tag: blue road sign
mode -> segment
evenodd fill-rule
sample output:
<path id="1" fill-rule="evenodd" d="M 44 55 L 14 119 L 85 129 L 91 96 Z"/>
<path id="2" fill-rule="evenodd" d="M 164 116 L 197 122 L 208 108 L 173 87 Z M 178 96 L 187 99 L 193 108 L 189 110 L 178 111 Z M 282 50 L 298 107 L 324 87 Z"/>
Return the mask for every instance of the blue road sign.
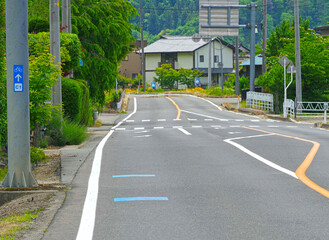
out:
<path id="1" fill-rule="evenodd" d="M 83 66 L 83 61 L 84 60 L 80 59 L 80 66 Z"/>
<path id="2" fill-rule="evenodd" d="M 200 84 L 200 78 L 195 78 L 195 86 L 199 86 Z"/>
<path id="3" fill-rule="evenodd" d="M 23 65 L 14 65 L 13 68 L 14 92 L 23 92 L 23 85 L 24 81 L 23 72 Z"/>
<path id="4" fill-rule="evenodd" d="M 156 82 L 151 82 L 151 88 L 156 89 Z"/>

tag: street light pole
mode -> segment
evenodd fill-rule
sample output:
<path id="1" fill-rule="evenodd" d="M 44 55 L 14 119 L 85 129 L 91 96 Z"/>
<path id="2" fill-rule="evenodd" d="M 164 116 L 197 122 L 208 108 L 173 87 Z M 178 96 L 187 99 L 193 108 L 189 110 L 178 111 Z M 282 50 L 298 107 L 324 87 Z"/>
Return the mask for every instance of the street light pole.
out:
<path id="1" fill-rule="evenodd" d="M 265 55 L 267 44 L 267 0 L 263 0 L 263 46 L 262 63 L 262 73 L 264 74 L 266 71 L 266 60 Z"/>
<path id="2" fill-rule="evenodd" d="M 139 0 L 140 8 L 140 17 L 141 33 L 141 41 L 142 57 L 142 64 L 141 62 L 142 68 L 143 85 L 143 90 L 145 93 L 146 88 L 146 84 L 145 67 L 145 62 L 144 45 L 143 28 L 143 23 L 142 6 L 142 0 Z"/>
<path id="3" fill-rule="evenodd" d="M 5 187 L 14 188 L 33 187 L 38 185 L 31 172 L 30 157 L 30 122 L 29 99 L 29 71 L 28 30 L 28 1 L 24 0 L 6 0 L 6 36 L 7 80 L 7 112 L 8 134 L 8 172 L 2 184 Z"/>

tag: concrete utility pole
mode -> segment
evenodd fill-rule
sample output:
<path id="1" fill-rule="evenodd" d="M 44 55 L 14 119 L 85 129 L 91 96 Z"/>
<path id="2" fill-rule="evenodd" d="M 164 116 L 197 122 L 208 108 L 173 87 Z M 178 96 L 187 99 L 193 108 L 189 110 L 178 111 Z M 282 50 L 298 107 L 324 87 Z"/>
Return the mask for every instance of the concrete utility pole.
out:
<path id="1" fill-rule="evenodd" d="M 69 30 L 69 25 L 68 21 L 69 23 L 68 16 L 68 1 L 70 0 L 62 0 L 62 32 L 67 32 L 68 34 Z"/>
<path id="2" fill-rule="evenodd" d="M 211 67 L 212 59 L 212 52 L 211 54 L 212 50 L 211 49 L 212 39 L 210 38 L 209 44 L 208 47 L 209 51 L 208 55 L 209 53 L 208 57 L 209 55 L 208 60 L 208 88 L 212 87 L 211 86 L 211 82 L 212 68 L 211 69 L 212 65 Z"/>
<path id="3" fill-rule="evenodd" d="M 251 28 L 250 53 L 250 91 L 255 91 L 255 85 L 254 87 L 255 77 L 255 35 L 256 17 L 256 5 L 253 1 L 250 5 L 251 9 L 251 25 L 250 23 Z"/>
<path id="4" fill-rule="evenodd" d="M 140 17 L 141 33 L 141 41 L 142 57 L 142 64 L 141 62 L 142 68 L 143 85 L 143 90 L 145 93 L 146 88 L 146 84 L 145 67 L 145 59 L 144 48 L 144 44 L 143 27 L 143 23 L 142 6 L 142 0 L 139 0 L 140 8 Z"/>
<path id="5" fill-rule="evenodd" d="M 262 73 L 264 74 L 266 71 L 266 62 L 265 53 L 267 45 L 267 0 L 263 0 L 263 50 L 262 67 Z"/>
<path id="6" fill-rule="evenodd" d="M 235 49 L 236 59 L 235 65 L 236 63 L 235 81 L 235 95 L 238 96 L 239 96 L 239 36 L 236 36 L 236 45 Z"/>
<path id="7" fill-rule="evenodd" d="M 60 46 L 60 24 L 59 11 L 60 3 L 59 5 L 59 0 L 49 0 L 50 6 L 50 52 L 54 57 L 55 55 L 54 63 L 56 64 L 61 63 Z M 61 78 L 61 77 L 60 76 L 56 83 L 53 87 L 52 104 L 61 108 L 62 102 Z"/>
<path id="8" fill-rule="evenodd" d="M 24 0 L 6 0 L 6 37 L 7 77 L 7 103 L 8 137 L 8 172 L 2 184 L 4 187 L 15 188 L 32 187 L 38 185 L 31 172 L 30 159 L 30 123 L 29 100 L 29 71 L 28 32 L 28 1 Z"/>
<path id="9" fill-rule="evenodd" d="M 294 6 L 295 30 L 295 52 L 296 76 L 296 98 L 297 102 L 301 102 L 302 101 L 302 97 L 301 70 L 301 65 L 300 46 L 300 40 L 299 21 L 299 9 L 298 0 L 294 0 Z"/>

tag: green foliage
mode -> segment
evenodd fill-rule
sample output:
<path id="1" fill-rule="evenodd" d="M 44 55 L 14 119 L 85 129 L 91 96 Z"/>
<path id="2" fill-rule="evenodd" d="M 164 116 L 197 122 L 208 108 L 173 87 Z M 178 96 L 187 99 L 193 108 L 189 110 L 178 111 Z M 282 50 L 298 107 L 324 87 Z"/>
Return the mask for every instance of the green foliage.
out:
<path id="1" fill-rule="evenodd" d="M 154 77 L 154 80 L 159 83 L 162 88 L 167 88 L 172 89 L 179 84 L 187 85 L 189 88 L 194 86 L 194 78 L 199 77 L 203 74 L 199 70 L 195 69 L 194 70 L 181 68 L 181 69 L 177 71 L 173 69 L 172 68 L 171 64 L 164 64 L 160 66 L 162 67 L 156 68 L 155 75 L 156 73 L 157 77 Z"/>
<path id="2" fill-rule="evenodd" d="M 28 29 L 29 33 L 50 32 L 49 31 L 49 21 L 45 19 L 40 18 L 38 17 L 39 18 L 29 19 L 29 24 Z"/>
<path id="3" fill-rule="evenodd" d="M 90 96 L 94 105 L 101 107 L 105 104 L 105 93 L 114 87 L 117 74 L 118 65 L 131 50 L 130 44 L 135 41 L 131 34 L 132 25 L 129 21 L 137 12 L 129 2 L 124 0 L 105 0 L 100 3 L 95 0 L 85 1 L 77 0 L 72 3 L 72 31 L 77 34 L 81 40 L 84 52 L 83 60 L 84 66 L 75 71 L 75 76 L 79 78 L 87 80 L 90 90 Z"/>
<path id="4" fill-rule="evenodd" d="M 72 122 L 69 120 L 65 118 L 63 119 L 62 124 L 59 118 L 53 118 L 49 124 L 48 123 L 46 134 L 49 139 L 49 145 L 59 146 L 70 145 L 77 145 L 85 141 L 88 136 L 86 127 L 81 125 L 77 123 Z"/>
<path id="5" fill-rule="evenodd" d="M 235 95 L 235 91 L 234 88 L 231 88 L 225 87 L 224 86 L 223 91 L 221 87 L 212 87 L 210 88 L 205 90 L 205 92 L 207 95 L 216 96 L 230 96 Z"/>
<path id="6" fill-rule="evenodd" d="M 65 33 L 61 33 L 60 37 L 61 41 L 61 57 L 62 69 L 64 76 L 73 70 L 79 68 L 81 55 L 81 44 L 79 39 L 77 35 Z M 29 50 L 32 55 L 36 55 L 40 52 L 49 51 L 50 47 L 50 32 L 41 32 L 37 34 L 29 34 Z"/>
<path id="7" fill-rule="evenodd" d="M 89 91 L 84 80 L 78 80 L 74 79 L 62 78 L 62 94 L 63 108 L 64 116 L 74 122 L 78 123 L 82 125 L 87 125 L 89 117 L 91 116 L 89 102 Z"/>
<path id="8" fill-rule="evenodd" d="M 32 147 L 30 149 L 31 163 L 35 163 L 37 162 L 44 161 L 46 160 L 46 156 L 42 148 Z"/>
<path id="9" fill-rule="evenodd" d="M 134 79 L 123 77 L 125 76 L 118 75 L 117 79 L 118 83 L 119 86 L 125 88 L 129 87 L 134 88 L 138 87 L 139 81 L 138 77 Z M 142 82 L 142 76 L 141 78 L 141 84 Z"/>
<path id="10" fill-rule="evenodd" d="M 0 168 L 0 182 L 1 180 L 2 182 L 7 174 L 8 170 L 7 166 L 6 168 Z"/>
<path id="11" fill-rule="evenodd" d="M 31 55 L 29 61 L 30 97 L 30 117 L 31 129 L 33 130 L 39 126 L 45 125 L 52 117 L 52 113 L 56 108 L 50 104 L 45 103 L 50 100 L 49 99 L 52 92 L 52 87 L 56 82 L 61 73 L 58 65 L 53 64 L 53 58 L 47 51 L 43 51 L 38 53 L 38 55 Z"/>
<path id="12" fill-rule="evenodd" d="M 0 149 L 1 151 L 1 147 L 5 145 L 7 141 L 7 102 L 6 81 L 6 63 L 5 59 L 6 47 L 5 26 L 5 0 L 0 0 Z"/>

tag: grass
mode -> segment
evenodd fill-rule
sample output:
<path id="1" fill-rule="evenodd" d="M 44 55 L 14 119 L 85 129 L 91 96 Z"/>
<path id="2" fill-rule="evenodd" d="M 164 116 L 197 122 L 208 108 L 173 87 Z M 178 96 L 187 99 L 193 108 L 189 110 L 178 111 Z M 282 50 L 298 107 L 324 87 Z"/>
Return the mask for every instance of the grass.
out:
<path id="1" fill-rule="evenodd" d="M 0 233 L 0 239 L 3 240 L 8 240 L 15 239 L 16 234 L 22 230 L 25 229 L 29 228 L 29 226 L 33 219 L 35 219 L 40 211 L 44 210 L 42 209 L 38 209 L 40 210 L 32 211 L 26 211 L 25 214 L 21 215 L 14 215 L 4 218 L 0 219 L 0 226 L 1 224 Z"/>
<path id="2" fill-rule="evenodd" d="M 86 140 L 88 136 L 87 132 L 86 131 L 86 127 L 80 125 L 76 123 L 66 120 L 64 120 L 63 125 L 63 130 L 62 128 L 64 138 L 67 142 L 67 144 L 72 145 L 76 145 L 80 144 Z"/>
<path id="3" fill-rule="evenodd" d="M 0 181 L 3 181 L 8 171 L 8 170 L 7 166 L 6 168 L 1 168 L 0 171 Z"/>

